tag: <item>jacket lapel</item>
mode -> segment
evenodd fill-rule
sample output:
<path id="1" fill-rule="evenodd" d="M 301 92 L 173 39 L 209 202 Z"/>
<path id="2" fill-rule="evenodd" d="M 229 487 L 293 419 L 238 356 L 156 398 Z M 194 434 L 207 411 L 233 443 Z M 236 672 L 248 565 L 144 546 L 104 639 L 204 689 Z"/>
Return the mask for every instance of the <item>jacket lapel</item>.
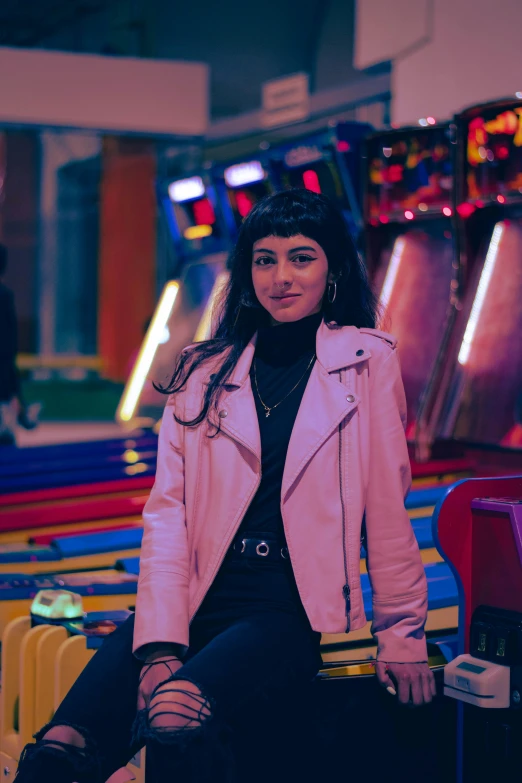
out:
<path id="1" fill-rule="evenodd" d="M 359 400 L 357 396 L 349 393 L 347 388 L 339 380 L 339 376 L 327 373 L 322 366 L 316 363 L 310 377 L 299 409 L 290 440 L 285 465 L 282 486 L 282 501 L 303 469 L 324 442 L 348 414 L 357 407 Z"/>
<path id="2" fill-rule="evenodd" d="M 255 349 L 256 336 L 255 334 L 242 353 L 226 385 L 219 404 L 219 418 L 221 429 L 232 438 L 244 446 L 255 455 L 259 462 L 261 461 L 261 450 L 260 433 L 254 399 L 250 381 L 249 373 Z"/>
<path id="3" fill-rule="evenodd" d="M 356 365 L 369 359 L 371 355 L 365 348 L 358 329 L 354 327 L 330 328 L 323 322 L 319 328 L 317 335 L 316 347 L 317 361 L 313 369 L 302 400 L 292 432 L 286 459 L 282 485 L 282 501 L 303 469 L 320 447 L 338 426 L 343 419 L 356 409 L 360 401 L 357 395 L 341 382 L 339 371 Z"/>

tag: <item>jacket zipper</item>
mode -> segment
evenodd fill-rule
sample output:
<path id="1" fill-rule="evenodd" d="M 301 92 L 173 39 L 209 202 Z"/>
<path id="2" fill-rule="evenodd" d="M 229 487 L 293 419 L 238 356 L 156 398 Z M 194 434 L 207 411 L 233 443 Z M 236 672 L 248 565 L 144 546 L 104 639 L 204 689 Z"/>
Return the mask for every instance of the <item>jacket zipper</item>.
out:
<path id="1" fill-rule="evenodd" d="M 342 589 L 343 598 L 345 603 L 345 609 L 347 625 L 346 630 L 347 634 L 350 630 L 350 617 L 351 603 L 347 557 L 346 524 L 346 512 L 344 498 L 342 459 L 342 420 L 339 426 L 339 472 L 340 494 L 342 513 L 342 528 L 343 550 L 343 558 L 345 582 Z M 339 375 L 341 381 L 341 372 Z"/>

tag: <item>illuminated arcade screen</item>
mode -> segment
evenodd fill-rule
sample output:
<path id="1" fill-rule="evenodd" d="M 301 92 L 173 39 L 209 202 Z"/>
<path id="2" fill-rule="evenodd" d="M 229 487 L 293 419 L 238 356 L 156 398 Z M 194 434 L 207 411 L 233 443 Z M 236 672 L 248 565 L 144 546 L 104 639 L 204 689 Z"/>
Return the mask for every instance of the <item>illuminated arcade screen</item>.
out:
<path id="1" fill-rule="evenodd" d="M 405 215 L 406 211 L 419 212 L 440 212 L 450 207 L 453 182 L 453 172 L 448 127 L 432 127 L 390 132 L 388 136 L 382 134 L 368 141 L 367 152 L 368 167 L 366 205 L 368 222 L 376 222 L 385 216 L 389 219 Z"/>
<path id="2" fill-rule="evenodd" d="M 170 184 L 168 188 L 169 197 L 177 229 L 182 239 L 189 241 L 200 240 L 206 237 L 219 238 L 220 234 L 219 226 L 213 206 L 206 193 L 206 189 L 201 177 L 196 176 L 185 179 L 175 181 Z"/>
<path id="3" fill-rule="evenodd" d="M 273 191 L 266 171 L 259 161 L 252 160 L 247 162 L 231 165 L 224 172 L 224 178 L 228 202 L 238 229 L 243 220 L 259 200 Z"/>
<path id="4" fill-rule="evenodd" d="M 483 199 L 493 199 L 500 200 L 516 196 L 519 200 L 522 193 L 522 101 L 507 108 L 484 108 L 475 111 L 481 113 L 467 120 L 463 131 L 467 140 L 464 200 L 473 201 Z"/>
<path id="5" fill-rule="evenodd" d="M 316 193 L 322 193 L 331 198 L 344 210 L 349 210 L 350 206 L 343 187 L 340 175 L 335 164 L 333 152 L 329 145 L 312 141 L 308 143 L 303 143 L 287 149 L 273 160 L 273 167 L 277 177 L 284 189 L 299 188 L 305 188 Z"/>

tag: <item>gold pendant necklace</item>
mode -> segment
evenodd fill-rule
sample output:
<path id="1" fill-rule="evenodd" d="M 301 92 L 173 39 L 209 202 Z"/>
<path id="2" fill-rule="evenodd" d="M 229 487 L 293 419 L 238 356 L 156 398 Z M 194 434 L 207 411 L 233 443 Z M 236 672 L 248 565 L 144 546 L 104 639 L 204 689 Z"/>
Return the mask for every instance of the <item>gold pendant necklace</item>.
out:
<path id="1" fill-rule="evenodd" d="M 311 359 L 302 375 L 290 391 L 278 402 L 272 406 L 267 406 L 260 396 L 258 385 L 256 371 L 256 361 L 253 362 L 253 369 L 254 383 L 259 400 L 265 411 L 265 417 L 269 417 L 272 410 L 279 406 L 299 385 L 309 370 L 316 357 L 314 353 Z"/>

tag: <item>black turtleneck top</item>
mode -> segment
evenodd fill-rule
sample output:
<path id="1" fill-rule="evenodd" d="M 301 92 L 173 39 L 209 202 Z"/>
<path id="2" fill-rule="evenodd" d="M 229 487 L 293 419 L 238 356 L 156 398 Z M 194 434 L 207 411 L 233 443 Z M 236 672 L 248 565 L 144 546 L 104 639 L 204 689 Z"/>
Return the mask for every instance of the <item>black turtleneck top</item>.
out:
<path id="1" fill-rule="evenodd" d="M 297 321 L 264 328 L 259 330 L 250 376 L 259 424 L 261 443 L 261 483 L 245 515 L 237 535 L 243 536 L 247 534 L 253 538 L 257 532 L 260 536 L 275 535 L 284 543 L 284 532 L 280 508 L 281 500 L 281 487 L 288 445 L 299 407 L 313 366 L 316 347 L 316 334 L 322 318 L 321 314 L 317 313 Z M 281 402 L 267 415 L 259 397 L 270 408 Z"/>

